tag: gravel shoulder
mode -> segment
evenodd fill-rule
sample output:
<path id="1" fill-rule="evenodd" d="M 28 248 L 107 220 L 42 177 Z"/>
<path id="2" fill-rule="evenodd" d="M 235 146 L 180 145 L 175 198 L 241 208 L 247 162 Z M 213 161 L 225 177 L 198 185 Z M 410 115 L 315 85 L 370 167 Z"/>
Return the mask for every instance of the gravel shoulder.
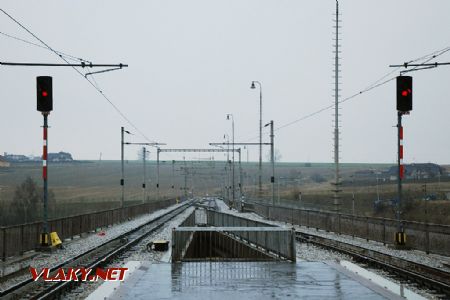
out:
<path id="1" fill-rule="evenodd" d="M 150 214 L 140 216 L 132 220 L 105 228 L 97 232 L 92 232 L 85 234 L 81 237 L 63 241 L 63 248 L 50 253 L 39 253 L 30 260 L 26 262 L 22 262 L 21 267 L 25 263 L 31 267 L 37 268 L 52 267 L 62 263 L 70 259 L 75 256 L 94 248 L 123 234 L 139 226 L 151 221 L 165 213 L 174 210 L 185 203 L 180 203 L 154 212 Z M 16 277 L 0 284 L 0 290 L 4 290 L 18 283 L 31 277 L 29 273 Z M 13 268 L 18 266 L 11 265 L 7 267 Z"/>

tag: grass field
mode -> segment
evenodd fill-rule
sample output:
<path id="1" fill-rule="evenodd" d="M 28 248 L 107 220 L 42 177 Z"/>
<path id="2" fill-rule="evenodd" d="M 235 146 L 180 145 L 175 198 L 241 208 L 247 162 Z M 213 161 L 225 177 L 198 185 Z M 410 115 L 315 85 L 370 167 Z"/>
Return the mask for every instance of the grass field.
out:
<path id="1" fill-rule="evenodd" d="M 186 192 L 193 195 L 222 194 L 226 185 L 231 185 L 230 174 L 230 169 L 223 161 L 175 161 L 164 161 L 160 163 L 160 172 L 159 189 L 156 188 L 157 179 L 156 162 L 148 160 L 146 171 L 146 195 L 145 200 L 142 187 L 143 179 L 143 165 L 141 161 L 126 161 L 125 166 L 125 205 L 178 197 L 184 195 L 186 185 Z M 51 217 L 59 217 L 119 207 L 121 203 L 121 161 L 79 161 L 81 162 L 49 164 L 49 188 L 54 195 L 55 203 L 51 212 Z M 332 194 L 333 164 L 325 163 L 277 163 L 276 168 L 276 198 L 282 203 L 316 209 L 332 209 Z M 343 186 L 341 211 L 349 213 L 353 212 L 353 203 L 357 214 L 392 217 L 392 209 L 384 206 L 382 210 L 374 210 L 373 201 L 378 198 L 386 201 L 395 198 L 396 192 L 395 182 L 379 182 L 377 195 L 377 183 L 375 179 L 362 179 L 354 177 L 349 181 L 350 176 L 357 170 L 386 170 L 391 165 L 383 164 L 341 164 L 341 172 L 344 182 Z M 2 225 L 23 222 L 22 213 L 13 210 L 12 205 L 16 188 L 29 175 L 42 187 L 41 163 L 19 163 L 7 168 L 0 168 L 0 216 Z M 449 212 L 448 201 L 420 201 L 423 196 L 422 185 L 427 184 L 428 193 L 450 190 L 449 178 L 442 178 L 440 184 L 432 180 L 425 182 L 407 182 L 404 187 L 405 199 L 408 199 L 409 209 L 405 216 L 416 220 L 427 219 L 440 223 L 450 224 L 448 217 L 442 217 L 443 212 Z M 242 163 L 243 177 L 243 189 L 246 199 L 259 199 L 257 187 L 258 163 Z M 267 201 L 271 201 L 271 187 L 270 183 L 271 167 L 270 163 L 264 163 L 262 179 L 264 191 L 263 198 Z M 239 180 L 239 168 L 236 163 L 235 170 L 237 187 Z M 427 206 L 427 215 L 423 212 Z"/>

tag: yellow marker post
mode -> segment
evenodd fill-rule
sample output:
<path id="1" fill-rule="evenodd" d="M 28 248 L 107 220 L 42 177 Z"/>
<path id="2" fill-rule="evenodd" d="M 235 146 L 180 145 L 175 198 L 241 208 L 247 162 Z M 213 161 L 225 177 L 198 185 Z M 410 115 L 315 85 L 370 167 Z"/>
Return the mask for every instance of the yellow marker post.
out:
<path id="1" fill-rule="evenodd" d="M 50 235 L 51 242 L 51 246 L 55 247 L 58 246 L 62 245 L 62 242 L 59 237 L 57 233 L 55 232 L 51 232 Z"/>

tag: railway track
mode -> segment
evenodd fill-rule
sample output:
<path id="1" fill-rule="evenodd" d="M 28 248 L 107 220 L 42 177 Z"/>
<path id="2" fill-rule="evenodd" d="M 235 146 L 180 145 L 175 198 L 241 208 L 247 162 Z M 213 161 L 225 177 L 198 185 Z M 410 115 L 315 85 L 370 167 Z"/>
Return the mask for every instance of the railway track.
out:
<path id="1" fill-rule="evenodd" d="M 191 205 L 191 203 L 187 203 L 179 207 L 154 219 L 153 220 L 115 238 L 99 246 L 72 258 L 71 259 L 51 268 L 51 275 L 55 274 L 57 269 L 62 268 L 77 268 L 81 267 L 93 269 L 103 266 L 131 248 L 140 241 L 163 226 L 167 222 L 181 213 Z M 57 299 L 64 295 L 64 294 L 82 283 L 81 281 L 53 282 L 46 282 L 42 280 L 34 281 L 31 277 L 3 291 L 0 291 L 0 299 Z"/>
<path id="2" fill-rule="evenodd" d="M 405 280 L 413 282 L 420 286 L 433 290 L 440 294 L 445 295 L 446 299 L 450 298 L 450 273 L 446 271 L 403 259 L 380 252 L 368 249 L 344 242 L 328 239 L 317 235 L 300 232 L 296 232 L 296 238 L 298 241 L 310 243 L 326 249 L 329 249 L 346 254 L 352 257 L 357 261 L 380 268 Z"/>

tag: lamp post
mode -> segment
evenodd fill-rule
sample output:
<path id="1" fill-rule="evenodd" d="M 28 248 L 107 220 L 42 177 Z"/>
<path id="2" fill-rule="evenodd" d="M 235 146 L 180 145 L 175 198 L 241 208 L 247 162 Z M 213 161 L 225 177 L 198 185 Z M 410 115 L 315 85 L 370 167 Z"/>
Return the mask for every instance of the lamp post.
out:
<path id="1" fill-rule="evenodd" d="M 231 116 L 232 126 L 232 202 L 231 206 L 235 205 L 235 163 L 234 144 L 234 118 L 232 114 L 227 114 L 227 120 L 231 120 L 230 119 Z"/>
<path id="2" fill-rule="evenodd" d="M 262 86 L 260 82 L 258 81 L 252 81 L 251 88 L 251 89 L 255 89 L 256 88 L 255 84 L 258 84 L 260 93 L 260 107 L 259 111 L 260 115 L 259 126 L 259 144 L 260 142 L 259 149 L 259 182 L 258 180 L 259 191 L 260 197 L 262 193 Z"/>

